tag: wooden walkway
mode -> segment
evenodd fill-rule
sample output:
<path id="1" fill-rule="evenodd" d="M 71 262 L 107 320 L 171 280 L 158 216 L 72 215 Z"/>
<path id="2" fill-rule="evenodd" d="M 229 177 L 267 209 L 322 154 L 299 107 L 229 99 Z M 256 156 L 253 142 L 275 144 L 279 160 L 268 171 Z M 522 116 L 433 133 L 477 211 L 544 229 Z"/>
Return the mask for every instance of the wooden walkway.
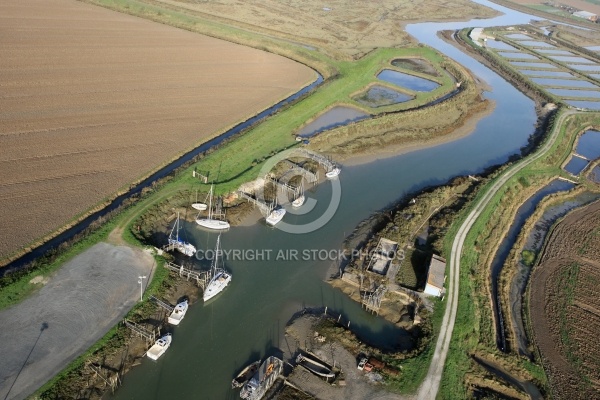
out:
<path id="1" fill-rule="evenodd" d="M 179 266 L 170 262 L 165 264 L 165 268 L 177 273 L 181 277 L 186 277 L 187 280 L 191 279 L 195 279 L 198 286 L 204 290 L 211 278 L 211 274 L 210 271 L 197 271 L 189 269 L 183 266 Z"/>

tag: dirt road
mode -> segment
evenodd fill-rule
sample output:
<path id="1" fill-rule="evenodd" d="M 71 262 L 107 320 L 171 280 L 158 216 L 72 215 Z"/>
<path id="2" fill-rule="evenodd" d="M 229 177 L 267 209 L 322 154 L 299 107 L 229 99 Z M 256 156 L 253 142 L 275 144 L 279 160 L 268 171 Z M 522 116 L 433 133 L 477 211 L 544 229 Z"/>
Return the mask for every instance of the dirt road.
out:
<path id="1" fill-rule="evenodd" d="M 98 340 L 126 314 L 140 298 L 140 287 L 137 276 L 144 275 L 150 278 L 154 262 L 153 258 L 142 250 L 99 243 L 65 264 L 53 277 L 47 277 L 48 281 L 37 293 L 13 307 L 0 311 L 0 353 L 2 360 L 0 364 L 0 398 L 21 399 L 32 393 Z"/>
<path id="2" fill-rule="evenodd" d="M 418 400 L 435 399 L 438 391 L 451 339 L 457 312 L 458 302 L 459 283 L 460 257 L 466 237 L 472 227 L 493 197 L 504 184 L 518 172 L 533 162 L 544 156 L 554 143 L 566 118 L 574 114 L 574 111 L 565 111 L 559 116 L 549 137 L 535 154 L 514 165 L 499 177 L 475 206 L 461 226 L 453 242 L 448 273 L 448 279 L 449 285 L 446 297 L 446 308 L 440 331 L 428 373 L 419 389 Z"/>

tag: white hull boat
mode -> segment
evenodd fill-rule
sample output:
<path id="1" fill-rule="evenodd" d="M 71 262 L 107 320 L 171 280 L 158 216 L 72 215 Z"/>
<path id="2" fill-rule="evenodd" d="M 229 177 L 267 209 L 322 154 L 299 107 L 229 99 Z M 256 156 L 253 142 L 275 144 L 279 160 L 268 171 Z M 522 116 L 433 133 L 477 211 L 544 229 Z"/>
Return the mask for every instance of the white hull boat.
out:
<path id="1" fill-rule="evenodd" d="M 226 221 L 218 220 L 210 218 L 201 218 L 203 219 L 198 218 L 197 220 L 196 218 L 196 223 L 200 226 L 208 229 L 217 230 L 225 230 L 230 228 L 230 224 Z"/>
<path id="2" fill-rule="evenodd" d="M 179 324 L 183 319 L 188 309 L 188 302 L 186 299 L 185 301 L 178 303 L 175 307 L 173 311 L 168 318 L 168 323 L 174 325 L 179 325 Z"/>
<path id="3" fill-rule="evenodd" d="M 208 210 L 208 214 L 207 218 L 196 218 L 196 223 L 201 227 L 213 230 L 225 230 L 230 228 L 230 224 L 226 221 L 213 218 L 212 202 L 213 194 L 213 187 L 211 184 L 211 188 L 208 196 L 209 204 L 207 208 Z M 199 204 L 198 202 L 194 204 Z"/>
<path id="4" fill-rule="evenodd" d="M 178 213 L 176 222 L 169 236 L 168 243 L 180 252 L 185 255 L 190 257 L 196 255 L 196 250 L 195 246 L 189 243 L 184 241 L 179 238 L 179 229 L 180 231 L 179 222 L 179 213 Z"/>
<path id="5" fill-rule="evenodd" d="M 147 351 L 147 356 L 151 359 L 156 360 L 162 356 L 170 346 L 172 339 L 170 334 L 167 334 L 156 341 L 154 345 Z"/>
<path id="6" fill-rule="evenodd" d="M 223 268 L 219 266 L 219 258 L 221 254 L 220 243 L 220 235 L 218 236 L 215 251 L 215 257 L 212 263 L 211 270 L 211 275 L 212 277 L 204 291 L 203 298 L 205 302 L 211 299 L 225 289 L 232 280 L 232 275 Z"/>
<path id="7" fill-rule="evenodd" d="M 211 279 L 204 292 L 203 297 L 205 302 L 209 300 L 224 290 L 231 281 L 231 274 L 230 274 L 223 270 L 217 270 L 215 276 Z"/>
<path id="8" fill-rule="evenodd" d="M 191 207 L 199 211 L 202 211 L 207 210 L 208 207 L 207 204 L 203 203 L 194 203 L 190 205 L 192 206 Z"/>
<path id="9" fill-rule="evenodd" d="M 334 167 L 334 168 L 327 172 L 326 173 L 326 178 L 331 179 L 338 177 L 341 172 L 341 169 L 338 167 Z"/>
<path id="10" fill-rule="evenodd" d="M 282 208 L 279 208 L 272 211 L 271 212 L 266 218 L 266 223 L 272 226 L 273 226 L 280 222 L 286 213 L 286 210 Z"/>
<path id="11" fill-rule="evenodd" d="M 301 195 L 292 202 L 292 207 L 295 208 L 300 208 L 305 202 L 305 196 L 303 195 Z"/>

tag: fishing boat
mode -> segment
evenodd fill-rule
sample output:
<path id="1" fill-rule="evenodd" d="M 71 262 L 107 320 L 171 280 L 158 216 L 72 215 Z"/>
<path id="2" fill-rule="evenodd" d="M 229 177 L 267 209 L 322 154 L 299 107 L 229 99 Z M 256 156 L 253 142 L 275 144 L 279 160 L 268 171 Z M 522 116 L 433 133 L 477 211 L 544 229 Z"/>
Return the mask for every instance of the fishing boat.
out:
<path id="1" fill-rule="evenodd" d="M 220 234 L 217 241 L 215 252 L 215 256 L 211 268 L 211 275 L 212 277 L 204 291 L 203 298 L 205 302 L 209 300 L 224 290 L 227 285 L 231 282 L 232 275 L 219 266 L 219 257 L 221 252 L 220 247 Z"/>
<path id="2" fill-rule="evenodd" d="M 188 302 L 189 301 L 185 300 L 176 305 L 172 312 L 168 318 L 168 323 L 174 325 L 179 325 L 179 324 L 183 319 L 188 309 Z"/>
<path id="3" fill-rule="evenodd" d="M 299 190 L 299 195 L 292 203 L 292 207 L 294 208 L 298 208 L 302 206 L 305 202 L 305 199 L 303 182 L 302 180 Z"/>
<path id="4" fill-rule="evenodd" d="M 332 368 L 324 362 L 317 358 L 317 356 L 311 353 L 305 354 L 300 353 L 296 359 L 297 364 L 302 366 L 308 370 L 316 375 L 326 378 L 335 378 L 335 374 L 332 372 Z"/>
<path id="5" fill-rule="evenodd" d="M 168 239 L 169 245 L 173 247 L 183 254 L 187 256 L 192 256 L 196 254 L 196 250 L 195 246 L 189 243 L 184 241 L 179 238 L 179 229 L 180 231 L 179 222 L 180 220 L 179 213 L 177 213 L 177 219 L 172 229 Z"/>
<path id="6" fill-rule="evenodd" d="M 208 214 L 207 218 L 199 218 L 199 215 L 196 219 L 196 223 L 200 226 L 208 229 L 217 230 L 224 230 L 230 228 L 230 224 L 226 221 L 218 219 L 213 218 L 213 209 L 212 205 L 213 195 L 213 184 L 211 187 L 208 198 L 209 200 L 208 210 Z"/>
<path id="7" fill-rule="evenodd" d="M 243 386 L 256 372 L 261 363 L 260 359 L 250 364 L 243 369 L 232 381 L 232 389 L 239 388 Z"/>
<path id="8" fill-rule="evenodd" d="M 283 368 L 283 361 L 276 357 L 272 356 L 269 357 L 263 362 L 255 373 L 243 387 L 240 393 L 240 398 L 246 400 L 257 400 L 263 397 L 268 390 L 270 388 L 281 373 Z"/>
<path id="9" fill-rule="evenodd" d="M 172 339 L 170 334 L 166 334 L 166 335 L 157 340 L 153 346 L 147 351 L 147 356 L 152 359 L 156 360 L 162 356 L 170 346 Z"/>
<path id="10" fill-rule="evenodd" d="M 326 175 L 326 178 L 331 179 L 338 177 L 341 172 L 341 170 L 339 167 L 335 167 L 335 166 L 329 170 L 325 175 Z"/>
<path id="11" fill-rule="evenodd" d="M 266 218 L 266 223 L 272 226 L 273 226 L 280 222 L 286 213 L 286 209 L 278 207 L 280 208 L 271 208 L 271 212 L 269 214 Z"/>

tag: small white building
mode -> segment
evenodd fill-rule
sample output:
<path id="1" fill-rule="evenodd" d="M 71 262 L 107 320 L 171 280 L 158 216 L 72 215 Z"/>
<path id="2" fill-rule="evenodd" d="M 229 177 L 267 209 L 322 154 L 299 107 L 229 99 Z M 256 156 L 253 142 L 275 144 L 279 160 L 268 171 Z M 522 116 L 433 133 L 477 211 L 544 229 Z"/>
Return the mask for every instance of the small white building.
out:
<path id="1" fill-rule="evenodd" d="M 444 285 L 446 277 L 445 274 L 446 264 L 446 260 L 436 255 L 433 255 L 429 265 L 427 278 L 427 282 L 423 293 L 430 295 L 438 297 L 442 296 L 444 292 Z"/>

